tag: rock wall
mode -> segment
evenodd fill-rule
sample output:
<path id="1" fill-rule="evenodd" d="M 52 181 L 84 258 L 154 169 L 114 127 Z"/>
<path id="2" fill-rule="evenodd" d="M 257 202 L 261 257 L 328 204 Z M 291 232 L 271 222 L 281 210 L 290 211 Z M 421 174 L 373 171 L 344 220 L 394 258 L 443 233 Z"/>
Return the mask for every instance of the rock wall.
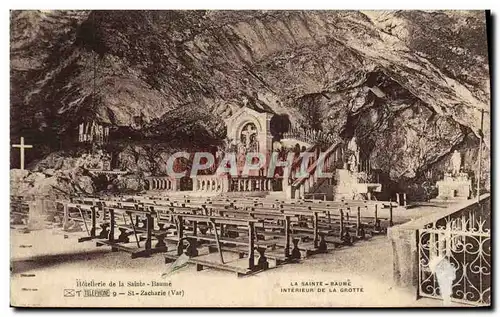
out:
<path id="1" fill-rule="evenodd" d="M 175 148 L 202 147 L 221 143 L 225 137 L 224 119 L 241 106 L 288 115 L 290 121 L 337 134 L 347 139 L 355 135 L 365 148 L 371 150 L 371 166 L 386 174 L 389 182 L 396 184 L 421 183 L 429 170 L 438 173 L 452 150 L 459 149 L 464 155 L 467 169 L 474 170 L 477 153 L 481 109 L 485 109 L 484 132 L 486 148 L 484 166 L 489 166 L 490 116 L 489 112 L 490 90 L 485 15 L 483 11 L 368 11 L 52 11 L 14 11 L 11 15 L 11 103 L 12 114 L 11 139 L 24 135 L 35 146 L 26 159 L 32 162 L 63 148 L 66 153 L 75 148 L 77 126 L 84 119 L 111 125 L 111 140 L 121 145 L 119 165 L 141 173 L 163 173 L 165 157 Z M 13 166 L 19 160 L 15 153 L 12 157 Z M 489 179 L 489 168 L 483 174 Z"/>

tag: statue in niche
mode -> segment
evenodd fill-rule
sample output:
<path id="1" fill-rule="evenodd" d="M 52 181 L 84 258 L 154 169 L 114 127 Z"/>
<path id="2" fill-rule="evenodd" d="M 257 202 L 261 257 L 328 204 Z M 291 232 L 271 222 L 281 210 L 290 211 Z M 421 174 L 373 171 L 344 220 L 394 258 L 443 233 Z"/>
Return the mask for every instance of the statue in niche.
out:
<path id="1" fill-rule="evenodd" d="M 247 149 L 250 152 L 258 152 L 259 148 L 258 142 L 256 136 L 256 134 L 252 134 L 250 137 L 250 143 Z"/>
<path id="2" fill-rule="evenodd" d="M 251 123 L 247 123 L 243 128 L 241 133 L 240 136 L 240 143 L 244 146 L 245 152 L 252 151 L 256 151 L 255 147 L 257 146 L 258 148 L 257 134 L 257 130 L 255 124 Z"/>

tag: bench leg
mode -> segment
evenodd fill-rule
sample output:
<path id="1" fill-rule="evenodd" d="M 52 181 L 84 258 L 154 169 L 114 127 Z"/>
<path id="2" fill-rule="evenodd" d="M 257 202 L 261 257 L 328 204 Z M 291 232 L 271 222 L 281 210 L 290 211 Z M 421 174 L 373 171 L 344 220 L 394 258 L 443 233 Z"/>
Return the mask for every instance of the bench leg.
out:
<path id="1" fill-rule="evenodd" d="M 103 223 L 102 225 L 101 223 L 101 228 L 102 228 L 98 236 L 98 238 L 105 239 L 107 239 L 110 232 L 108 228 L 109 226 L 109 224 L 107 223 Z"/>
<path id="2" fill-rule="evenodd" d="M 326 235 L 322 234 L 320 236 L 319 246 L 318 247 L 318 251 L 322 252 L 326 252 L 327 250 L 327 244 L 325 240 L 325 236 Z"/>
<path id="3" fill-rule="evenodd" d="M 375 223 L 374 230 L 375 233 L 381 233 L 382 231 L 381 224 L 379 219 L 377 219 Z"/>
<path id="4" fill-rule="evenodd" d="M 166 243 L 164 241 L 166 234 L 166 233 L 164 234 L 158 234 L 156 235 L 157 243 L 155 244 L 155 248 L 164 248 L 166 247 Z"/>
<path id="5" fill-rule="evenodd" d="M 197 239 L 187 239 L 187 240 L 189 244 L 187 248 L 186 249 L 186 255 L 193 257 L 198 256 L 197 243 Z"/>
<path id="6" fill-rule="evenodd" d="M 123 228 L 119 228 L 120 234 L 117 239 L 116 242 L 121 242 L 126 243 L 130 242 L 129 237 L 127 237 L 133 233 L 127 233 L 127 229 Z"/>
<path id="7" fill-rule="evenodd" d="M 258 254 L 259 252 L 259 257 L 258 261 L 257 266 L 259 269 L 267 269 L 269 268 L 269 264 L 265 255 L 266 248 L 257 248 Z"/>
<path id="8" fill-rule="evenodd" d="M 365 239 L 366 234 L 365 232 L 364 225 L 361 225 L 360 228 L 360 235 L 361 239 Z"/>
<path id="9" fill-rule="evenodd" d="M 203 269 L 203 265 L 199 264 L 196 264 L 196 270 L 198 271 L 202 271 Z"/>
<path id="10" fill-rule="evenodd" d="M 344 244 L 348 245 L 352 245 L 352 239 L 349 233 L 349 230 L 345 230 L 343 237 L 341 237 L 341 238 L 344 243 Z"/>
<path id="11" fill-rule="evenodd" d="M 301 253 L 298 247 L 298 244 L 300 240 L 296 238 L 292 239 L 293 247 L 290 258 L 292 260 L 299 260 L 301 257 Z"/>

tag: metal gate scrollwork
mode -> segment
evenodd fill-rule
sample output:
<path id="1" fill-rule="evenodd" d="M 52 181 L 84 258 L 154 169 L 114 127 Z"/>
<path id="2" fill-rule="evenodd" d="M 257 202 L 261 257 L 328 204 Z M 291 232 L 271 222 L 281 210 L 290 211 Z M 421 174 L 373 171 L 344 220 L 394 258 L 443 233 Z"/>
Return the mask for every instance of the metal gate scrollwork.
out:
<path id="1" fill-rule="evenodd" d="M 450 280 L 451 284 L 451 292 L 448 300 L 478 306 L 487 306 L 491 304 L 491 251 L 490 228 L 490 214 L 468 211 L 448 216 L 433 223 L 429 224 L 418 232 L 419 258 L 419 296 L 440 299 L 445 299 L 446 291 L 443 291 L 445 286 L 439 283 L 444 280 L 438 278 L 440 271 L 435 269 L 436 263 L 445 260 L 443 263 L 449 263 L 448 269 L 452 275 Z"/>

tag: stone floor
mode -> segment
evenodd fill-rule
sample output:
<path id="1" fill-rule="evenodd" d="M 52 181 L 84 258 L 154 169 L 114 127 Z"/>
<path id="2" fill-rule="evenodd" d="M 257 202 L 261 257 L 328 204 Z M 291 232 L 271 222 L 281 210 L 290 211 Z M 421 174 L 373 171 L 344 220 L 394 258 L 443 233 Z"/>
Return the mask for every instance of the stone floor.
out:
<path id="1" fill-rule="evenodd" d="M 129 254 L 121 252 L 111 252 L 109 248 L 96 246 L 91 242 L 77 243 L 77 238 L 81 233 L 64 234 L 55 228 L 24 233 L 18 229 L 11 229 L 12 244 L 11 259 L 13 305 L 31 302 L 68 306 L 75 305 L 88 306 L 101 305 L 124 306 L 218 306 L 325 306 L 329 307 L 360 306 L 440 306 L 442 302 L 429 299 L 415 300 L 414 295 L 392 287 L 392 256 L 390 242 L 385 236 L 378 236 L 351 246 L 332 250 L 327 254 L 315 255 L 296 264 L 288 264 L 247 277 L 237 278 L 235 274 L 207 269 L 199 272 L 191 265 L 184 267 L 167 278 L 175 289 L 185 291 L 186 297 L 170 297 L 161 301 L 155 297 L 128 297 L 124 294 L 111 299 L 95 298 L 63 298 L 63 289 L 76 289 L 76 279 L 85 280 L 121 281 L 125 283 L 133 281 L 166 281 L 161 276 L 167 269 L 162 256 L 158 254 L 148 258 L 131 259 Z M 350 283 L 350 292 L 342 292 L 340 287 L 324 287 L 327 282 Z M 304 290 L 312 288 L 314 292 L 286 292 L 287 288 L 298 288 Z M 129 290 L 138 290 L 139 288 L 122 287 L 116 289 L 128 295 Z M 36 286 L 37 292 L 24 292 L 20 289 Z M 322 287 L 309 287 L 311 282 L 323 282 Z M 326 292 L 317 292 L 323 288 Z"/>

